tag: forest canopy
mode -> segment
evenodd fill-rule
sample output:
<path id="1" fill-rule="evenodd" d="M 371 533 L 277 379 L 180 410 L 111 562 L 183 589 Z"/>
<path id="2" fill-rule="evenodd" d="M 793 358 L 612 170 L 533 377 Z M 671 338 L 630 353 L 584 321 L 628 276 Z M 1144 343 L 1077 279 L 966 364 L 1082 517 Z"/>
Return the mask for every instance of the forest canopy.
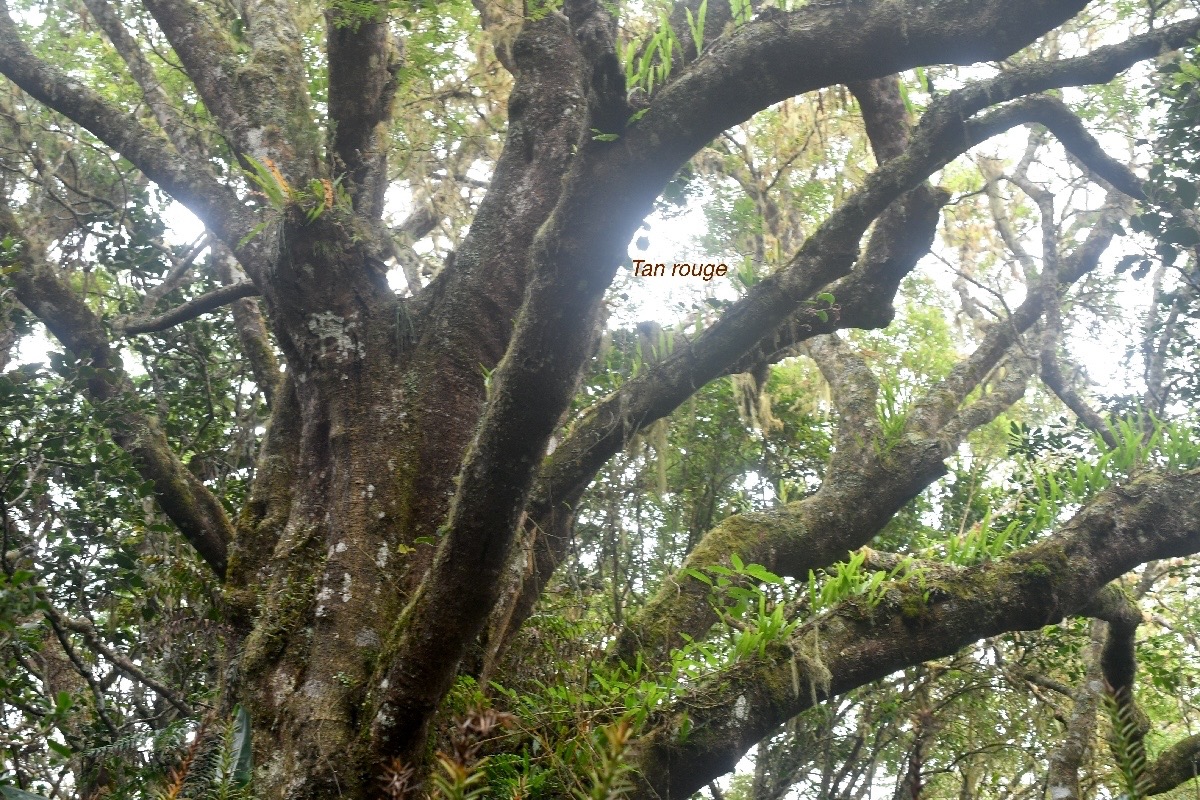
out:
<path id="1" fill-rule="evenodd" d="M 519 800 L 984 800 L 1193 797 L 1200 793 L 1200 411 L 1200 4 L 1195 0 L 564 0 L 14 0 L 0 5 L 0 798 L 514 799 Z"/>

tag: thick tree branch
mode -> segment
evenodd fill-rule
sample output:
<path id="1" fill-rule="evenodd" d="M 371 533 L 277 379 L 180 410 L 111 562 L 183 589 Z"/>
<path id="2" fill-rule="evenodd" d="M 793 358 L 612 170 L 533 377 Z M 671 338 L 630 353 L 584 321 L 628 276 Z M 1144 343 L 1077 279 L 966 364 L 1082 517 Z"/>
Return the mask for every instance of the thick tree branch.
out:
<path id="1" fill-rule="evenodd" d="M 512 534 L 533 470 L 553 426 L 574 389 L 572 375 L 586 354 L 580 342 L 568 347 L 552 334 L 535 355 L 509 353 L 506 368 L 496 368 L 488 410 L 470 447 L 432 568 L 414 595 L 397 628 L 392 660 L 381 665 L 384 688 L 373 697 L 372 746 L 381 755 L 413 755 L 424 746 L 423 729 L 454 677 L 456 666 L 493 607 Z M 512 49 L 519 75 L 509 101 L 509 134 L 487 194 L 452 267 L 448 267 L 420 294 L 418 313 L 428 320 L 417 348 L 458 363 L 446 370 L 430 363 L 432 379 L 422 389 L 429 407 L 438 408 L 445 381 L 496 364 L 509 346 L 514 318 L 527 288 L 530 246 L 560 197 L 563 177 L 585 122 L 580 112 L 582 61 L 565 19 L 552 14 L 527 24 Z M 565 301 L 552 306 L 549 318 L 558 324 L 592 327 L 576 305 Z M 571 271 L 569 260 L 543 268 L 542 283 L 554 286 L 559 270 Z M 483 384 L 453 388 L 457 394 L 484 398 Z M 531 380 L 537 386 L 531 398 L 520 380 Z M 520 377 L 515 381 L 502 377 L 515 369 Z"/>
<path id="2" fill-rule="evenodd" d="M 401 55 L 393 45 L 388 22 L 388 2 L 375 2 L 373 18 L 351 18 L 351 13 L 331 8 L 327 13 L 326 33 L 329 80 L 328 90 L 333 174 L 346 176 L 345 184 L 352 197 L 355 209 L 365 218 L 376 219 L 382 214 L 384 193 L 387 183 L 388 130 L 392 112 L 392 102 L 397 86 L 396 76 L 401 64 Z M 353 15 L 360 15 L 364 12 L 356 6 Z"/>
<path id="3" fill-rule="evenodd" d="M 1092 621 L 1089 644 L 1083 655 L 1086 671 L 1082 681 L 1072 694 L 1073 705 L 1064 737 L 1051 755 L 1046 780 L 1046 797 L 1055 800 L 1083 800 L 1079 780 L 1080 769 L 1094 739 L 1096 731 L 1097 709 L 1104 689 L 1100 664 L 1100 656 L 1103 639 L 1104 622 Z"/>
<path id="4" fill-rule="evenodd" d="M 1200 19 L 1193 20 L 1074 59 L 1030 65 L 939 98 L 922 121 L 904 156 L 892 156 L 804 245 L 785 270 L 760 283 L 699 338 L 676 349 L 672 356 L 631 380 L 588 412 L 544 466 L 528 513 L 537 530 L 554 533 L 536 544 L 535 569 L 526 576 L 526 587 L 515 593 L 517 609 L 503 615 L 508 637 L 530 609 L 560 559 L 566 538 L 560 528 L 596 471 L 642 426 L 666 415 L 701 385 L 731 369 L 739 369 L 822 331 L 814 316 L 807 322 L 780 320 L 844 267 L 851 232 L 838 230 L 864 209 L 854 207 L 860 202 L 872 205 L 873 180 L 883 185 L 913 169 L 925 174 L 900 179 L 915 184 L 939 166 L 984 139 L 1018 123 L 1017 117 L 1046 122 L 1063 131 L 1066 139 L 1132 192 L 1132 172 L 1100 153 L 1093 139 L 1061 115 L 1062 105 L 1041 95 L 992 114 L 972 124 L 962 125 L 971 110 L 1012 98 L 1028 88 L 1048 88 L 1072 82 L 1107 81 L 1117 72 L 1162 46 L 1177 46 L 1200 27 Z M 910 219 L 932 232 L 944 194 L 916 189 L 905 200 L 906 207 L 884 214 L 863 260 L 863 268 L 835 283 L 831 289 L 844 313 L 827 327 L 886 325 L 891 318 L 891 298 L 902 277 L 928 248 L 922 236 L 911 236 Z M 1109 230 L 1081 249 L 1077 265 L 1092 265 L 1111 237 Z M 874 136 L 889 153 L 897 149 L 895 126 L 876 122 Z M 967 361 L 956 376 L 972 386 L 983 376 Z M 998 352 L 981 349 L 979 361 L 995 365 Z M 993 346 L 1006 350 L 1014 338 L 994 337 Z M 961 387 L 949 387 L 956 404 L 965 394 Z M 894 189 L 875 207 L 884 206 L 900 193 Z M 741 355 L 758 338 L 757 354 Z M 877 97 L 864 108 L 887 105 Z M 1034 318 L 1018 322 L 1017 328 L 1025 330 Z M 1024 309 L 1036 318 L 1041 305 Z M 948 414 L 956 405 L 943 405 Z"/>
<path id="5" fill-rule="evenodd" d="M 194 213 L 226 242 L 234 244 L 250 233 L 254 222 L 232 190 L 219 183 L 205 164 L 176 153 L 165 138 L 143 127 L 121 110 L 110 105 L 97 93 L 65 75 L 62 71 L 38 59 L 20 38 L 5 4 L 0 6 L 0 71 L 30 96 L 85 128 L 135 166 L 164 190 Z M 245 249 L 249 256 L 256 245 L 252 244 Z"/>
<path id="6" fill-rule="evenodd" d="M 123 319 L 116 322 L 114 327 L 118 332 L 129 335 L 161 331 L 195 318 L 240 299 L 257 296 L 261 293 L 252 281 L 243 280 L 213 290 L 190 300 L 156 317 L 140 319 Z"/>
<path id="7" fill-rule="evenodd" d="M 108 0 L 84 0 L 87 9 L 99 24 L 128 68 L 159 125 L 167 135 L 178 153 L 193 156 L 198 155 L 198 150 L 168 97 L 152 67 L 142 52 L 138 43 L 128 30 Z"/>
<path id="8" fill-rule="evenodd" d="M 1163 794 L 1188 781 L 1200 776 L 1200 733 L 1185 738 L 1163 751 L 1146 772 L 1146 794 L 1151 795 Z"/>
<path id="9" fill-rule="evenodd" d="M 835 333 L 811 338 L 803 346 L 803 350 L 817 365 L 830 387 L 833 405 L 839 417 L 836 433 L 836 444 L 828 470 L 835 470 L 869 456 L 864 450 L 879 446 L 882 438 L 877 410 L 879 384 L 877 379 L 864 358 Z"/>
<path id="10" fill-rule="evenodd" d="M 911 118 L 900 91 L 898 76 L 891 76 L 865 81 L 848 83 L 847 87 L 858 101 L 862 113 L 865 129 L 877 162 L 881 164 L 902 155 L 909 142 Z"/>
<path id="11" fill-rule="evenodd" d="M 556 451 L 540 482 L 539 496 L 572 503 L 594 474 L 637 428 L 669 413 L 698 387 L 718 376 L 758 340 L 777 327 L 804 300 L 847 269 L 853 258 L 858 237 L 871 219 L 900 194 L 973 145 L 1014 125 L 1035 121 L 1063 130 L 1070 141 L 1077 132 L 1062 115 L 1062 103 L 1046 97 L 1031 98 L 973 123 L 962 123 L 982 107 L 1017 97 L 1023 93 L 1077 83 L 1102 82 L 1165 44 L 1177 47 L 1200 28 L 1200 20 L 1193 20 L 1075 59 L 1029 65 L 938 98 L 919 124 L 906 154 L 882 165 L 809 239 L 784 270 L 759 283 L 697 339 L 676 349 L 672 356 L 628 382 L 616 394 L 594 407 Z M 1132 187 L 1113 170 L 1106 170 L 1131 191 Z M 1087 151 L 1090 137 L 1077 146 L 1081 152 Z"/>
<path id="12" fill-rule="evenodd" d="M 268 406 L 273 406 L 275 390 L 281 381 L 282 376 L 274 348 L 257 300 L 249 297 L 236 300 L 232 303 L 233 320 L 243 352 L 249 364 L 255 381 L 262 391 Z M 231 252 L 221 243 L 214 246 L 213 257 L 217 263 L 217 274 L 228 287 L 247 282 L 245 274 Z"/>
<path id="13" fill-rule="evenodd" d="M 245 101 L 236 81 L 240 61 L 226 32 L 210 15 L 206 7 L 188 0 L 145 0 L 144 4 L 171 45 L 203 101 L 223 129 L 232 133 L 244 132 L 245 121 L 241 119 L 241 105 Z M 244 142 L 235 139 L 235 146 L 243 146 Z M 96 4 L 100 0 L 89 0 Z"/>
<path id="14" fill-rule="evenodd" d="M 313 102 L 309 94 L 303 49 L 304 36 L 297 26 L 296 6 L 289 0 L 243 0 L 239 3 L 245 22 L 244 32 L 251 49 L 250 57 L 237 73 L 243 123 L 232 127 L 239 153 L 248 153 L 260 159 L 272 158 L 290 181 L 300 186 L 321 174 L 322 139 L 314 114 Z M 165 0 L 169 2 L 181 2 L 185 0 Z M 239 136 L 244 130 L 244 140 Z"/>
<path id="15" fill-rule="evenodd" d="M 580 74 L 583 68 L 576 49 L 563 40 L 569 33 L 561 17 L 528 26 L 513 46 L 513 55 L 523 66 L 508 101 L 508 136 L 486 194 L 452 263 L 421 293 L 417 314 L 430 320 L 423 336 L 426 343 L 440 342 L 446 358 L 458 361 L 470 373 L 477 373 L 480 365 L 490 369 L 498 364 L 510 342 L 515 321 L 529 282 L 528 263 L 531 243 L 561 195 L 562 176 L 571 163 L 572 151 L 583 127 L 582 109 L 572 107 L 584 93 Z"/>
<path id="16" fill-rule="evenodd" d="M 634 798 L 687 797 L 715 776 L 729 771 L 746 750 L 780 723 L 814 704 L 814 693 L 833 697 L 907 666 L 950 655 L 971 642 L 1012 630 L 1034 630 L 1065 616 L 1082 613 L 1106 584 L 1145 561 L 1200 552 L 1200 470 L 1171 475 L 1149 473 L 1101 493 L 1054 535 L 1003 560 L 965 569 L 957 579 L 944 579 L 926 601 L 916 581 L 895 586 L 874 609 L 859 600 L 847 602 L 802 627 L 787 646 L 735 664 L 700 685 L 658 718 L 651 732 L 638 741 L 635 757 L 644 781 Z M 685 712 L 692 727 L 687 738 L 680 742 L 679 725 Z M 915 594 L 917 605 L 905 600 Z"/>
<path id="17" fill-rule="evenodd" d="M 1126 166 L 1106 153 L 1097 139 L 1088 132 L 1080 120 L 1066 105 L 1056 98 L 1048 97 L 1039 109 L 1035 120 L 1047 128 L 1070 154 L 1074 156 L 1094 174 L 1125 195 L 1135 200 L 1142 201 L 1146 199 L 1141 180 Z"/>
<path id="18" fill-rule="evenodd" d="M 270 158 L 293 184 L 301 185 L 317 174 L 319 142 L 307 90 L 300 45 L 301 41 L 290 3 L 265 0 L 242 3 L 246 37 L 252 47 L 248 60 L 238 55 L 228 34 L 203 5 L 186 0 L 145 0 L 145 5 L 175 50 L 188 74 L 238 156 L 248 154 L 263 162 Z"/>
<path id="19" fill-rule="evenodd" d="M 0 209 L 0 232 L 22 242 L 11 277 L 18 298 L 76 358 L 88 364 L 94 372 L 85 382 L 86 395 L 93 404 L 112 409 L 109 428 L 114 441 L 130 454 L 141 477 L 154 483 L 154 494 L 162 509 L 219 577 L 225 576 L 226 550 L 234 531 L 219 500 L 186 468 L 171 449 L 161 428 L 141 411 L 133 387 L 124 372 L 119 355 L 110 349 L 102 323 L 81 300 L 46 264 L 36 243 L 25 240 L 14 216 L 6 209 Z"/>
<path id="20" fill-rule="evenodd" d="M 658 162 L 643 165 L 655 176 L 665 171 L 667 177 L 695 151 L 724 131 L 778 101 L 825 86 L 874 79 L 927 63 L 976 63 L 982 59 L 1002 59 L 1074 15 L 1086 5 L 1086 0 L 1024 0 L 1000 2 L 949 0 L 917 6 L 886 1 L 850 3 L 833 7 L 812 4 L 791 13 L 765 15 L 737 28 L 729 37 L 715 44 L 654 96 L 650 111 L 626 133 L 631 151 L 647 148 Z"/>

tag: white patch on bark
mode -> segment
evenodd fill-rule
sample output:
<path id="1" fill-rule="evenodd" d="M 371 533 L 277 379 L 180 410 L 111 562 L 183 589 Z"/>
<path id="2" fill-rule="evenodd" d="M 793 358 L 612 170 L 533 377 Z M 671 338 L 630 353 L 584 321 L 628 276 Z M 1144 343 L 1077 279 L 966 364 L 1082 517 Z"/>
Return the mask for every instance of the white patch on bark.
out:
<path id="1" fill-rule="evenodd" d="M 263 128 L 252 128 L 246 132 L 246 143 L 251 154 L 260 155 L 263 151 L 264 132 Z"/>
<path id="2" fill-rule="evenodd" d="M 1050 797 L 1054 800 L 1061 800 L 1064 798 L 1069 798 L 1072 793 L 1068 787 L 1062 786 L 1055 786 L 1050 788 Z"/>
<path id="3" fill-rule="evenodd" d="M 323 586 L 316 598 L 318 604 L 315 611 L 315 617 L 320 618 L 325 616 L 327 612 L 327 608 L 325 602 L 329 600 L 333 597 L 333 591 L 327 586 Z"/>
<path id="4" fill-rule="evenodd" d="M 269 783 L 277 785 L 282 780 L 284 773 L 284 755 L 281 750 L 277 750 L 271 758 L 270 763 L 265 766 L 265 772 Z"/>
<path id="5" fill-rule="evenodd" d="M 294 690 L 294 681 L 288 671 L 284 666 L 280 666 L 272 675 L 271 680 L 272 698 L 273 702 L 278 703 L 280 698 L 284 697 L 289 694 Z"/>
<path id="6" fill-rule="evenodd" d="M 361 647 L 378 647 L 381 642 L 379 635 L 374 630 L 368 629 L 362 629 L 357 632 L 355 639 L 356 646 Z"/>
<path id="7" fill-rule="evenodd" d="M 338 362 L 345 362 L 359 359 L 365 355 L 365 346 L 359 342 L 354 334 L 355 324 L 329 311 L 313 313 L 308 320 L 308 328 L 320 341 L 324 352 L 333 354 Z"/>
<path id="8" fill-rule="evenodd" d="M 347 548 L 346 542 L 342 541 L 335 544 L 334 551 L 337 553 L 345 552 Z"/>
<path id="9" fill-rule="evenodd" d="M 749 704 L 745 696 L 743 695 L 737 698 L 733 711 L 733 717 L 738 722 L 744 722 L 748 717 L 748 708 Z"/>
<path id="10" fill-rule="evenodd" d="M 304 787 L 307 781 L 307 776 L 302 773 L 288 782 L 284 792 L 284 796 L 297 796 Z M 300 763 L 301 755 L 298 750 L 294 754 L 294 763 Z"/>
<path id="11" fill-rule="evenodd" d="M 351 583 L 352 581 L 350 573 L 346 572 L 343 576 L 341 598 L 344 603 L 348 603 L 351 599 Z"/>
<path id="12" fill-rule="evenodd" d="M 377 566 L 382 569 L 386 566 L 389 555 L 389 549 L 387 543 L 381 543 L 377 552 L 376 561 Z"/>

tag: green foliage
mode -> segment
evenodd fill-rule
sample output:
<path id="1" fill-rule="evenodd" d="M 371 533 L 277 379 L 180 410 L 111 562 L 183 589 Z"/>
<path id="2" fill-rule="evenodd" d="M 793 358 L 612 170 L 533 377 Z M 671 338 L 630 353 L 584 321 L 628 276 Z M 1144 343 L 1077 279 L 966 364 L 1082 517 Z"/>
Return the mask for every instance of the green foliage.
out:
<path id="1" fill-rule="evenodd" d="M 377 23 L 385 20 L 388 15 L 388 7 L 372 0 L 330 0 L 329 7 L 331 12 L 330 17 L 338 28 L 345 28 L 356 30 L 364 23 Z"/>
<path id="2" fill-rule="evenodd" d="M 1146 792 L 1149 786 L 1146 757 L 1142 741 L 1143 733 L 1134 704 L 1110 692 L 1104 692 L 1101 696 L 1101 702 L 1107 714 L 1111 730 L 1110 745 L 1116 758 L 1118 775 L 1127 800 L 1142 800 L 1147 797 Z M 1129 691 L 1127 687 L 1120 692 Z"/>
<path id="3" fill-rule="evenodd" d="M 753 6 L 750 0 L 731 0 L 730 4 L 733 23 L 740 26 L 750 21 L 753 14 Z"/>
<path id="4" fill-rule="evenodd" d="M 1027 528 L 1023 528 L 1020 519 L 1012 519 L 1001 531 L 994 530 L 991 525 L 992 513 L 990 508 L 982 520 L 963 534 L 953 534 L 946 539 L 944 547 L 944 559 L 953 564 L 968 565 L 999 558 L 1024 545 L 1032 532 Z M 1047 497 L 1046 504 L 1054 502 L 1053 498 Z M 1035 515 L 1038 520 L 1043 519 Z"/>
<path id="5" fill-rule="evenodd" d="M 1200 45 L 1169 61 L 1159 67 L 1160 93 L 1150 104 L 1163 104 L 1165 112 L 1154 143 L 1155 161 L 1150 168 L 1145 188 L 1149 208 L 1130 219 L 1130 230 L 1151 235 L 1157 240 L 1156 254 L 1164 264 L 1171 265 L 1190 248 L 1200 245 L 1200 230 L 1187 217 L 1188 212 L 1195 209 L 1200 195 L 1200 134 L 1196 134 L 1200 127 Z M 1126 267 L 1135 259 L 1122 262 Z"/>
<path id="6" fill-rule="evenodd" d="M 47 800 L 43 796 L 34 794 L 11 786 L 0 785 L 0 796 L 6 800 Z"/>
<path id="7" fill-rule="evenodd" d="M 702 0 L 694 16 L 690 8 L 685 7 L 686 22 L 692 37 L 693 44 L 697 58 L 703 49 L 707 9 L 707 0 Z"/>
<path id="8" fill-rule="evenodd" d="M 1041 524 L 1047 524 L 1054 518 L 1050 511 L 1065 502 L 1081 503 L 1116 482 L 1127 480 L 1147 468 L 1189 469 L 1200 463 L 1200 445 L 1195 434 L 1197 426 L 1189 420 L 1163 421 L 1147 414 L 1116 419 L 1108 427 L 1116 442 L 1116 448 L 1109 448 L 1097 433 L 1085 432 L 1084 438 L 1067 439 L 1068 428 L 1060 427 L 1057 432 L 1031 428 L 1015 422 L 1011 423 L 1011 451 L 1026 457 L 1038 503 L 1036 517 Z M 1044 456 L 1056 449 L 1067 457 L 1047 460 Z M 1039 459 L 1042 465 L 1035 464 L 1034 459 Z"/>
<path id="9" fill-rule="evenodd" d="M 671 73 L 674 56 L 683 51 L 665 10 L 659 10 L 655 30 L 644 38 L 618 44 L 618 57 L 622 65 L 627 90 L 638 87 L 650 95 L 658 87 L 666 83 Z M 695 21 L 688 12 L 688 25 L 694 39 L 702 45 L 704 20 L 706 10 L 706 0 L 698 10 L 698 17 Z"/>
<path id="10" fill-rule="evenodd" d="M 1032 427 L 1014 421 L 1010 422 L 1009 452 L 1021 458 L 1017 476 L 1022 487 L 1018 493 L 1004 493 L 991 500 L 980 498 L 977 517 L 963 518 L 962 531 L 950 534 L 925 549 L 924 556 L 940 558 L 957 565 L 969 565 L 1003 557 L 1030 542 L 1060 522 L 1064 513 L 1079 507 L 1103 489 L 1133 477 L 1148 466 L 1166 466 L 1172 469 L 1187 469 L 1200 464 L 1200 449 L 1191 426 L 1183 422 L 1166 423 L 1144 417 L 1128 417 L 1115 420 L 1110 427 L 1118 445 L 1109 449 L 1100 436 L 1063 420 L 1056 426 Z"/>
<path id="11" fill-rule="evenodd" d="M 889 571 L 876 570 L 869 572 L 863 569 L 867 554 L 861 550 L 850 554 L 849 560 L 836 563 L 824 571 L 827 576 L 823 581 L 810 569 L 808 577 L 807 592 L 809 607 L 814 614 L 854 597 L 862 597 L 871 609 L 883 601 L 889 588 L 888 583 L 894 580 L 903 580 L 911 576 L 919 576 L 919 571 L 911 561 L 905 560 Z"/>
<path id="12" fill-rule="evenodd" d="M 332 181 L 325 179 L 312 179 L 305 189 L 293 188 L 271 159 L 261 162 L 247 154 L 242 157 L 252 167 L 243 173 L 259 190 L 269 207 L 280 212 L 290 208 L 301 209 L 309 223 L 315 222 L 327 211 L 335 208 L 345 212 L 351 208 L 350 197 L 341 186 L 342 175 Z M 247 238 L 260 231 L 263 226 L 259 225 Z"/>
<path id="13" fill-rule="evenodd" d="M 253 770 L 250 734 L 250 719 L 245 709 L 238 706 L 228 721 L 214 729 L 201 729 L 186 762 L 186 770 L 173 783 L 164 794 L 172 799 L 189 800 L 248 800 L 253 797 L 250 785 Z M 179 785 L 179 793 L 170 793 L 174 785 Z"/>
<path id="14" fill-rule="evenodd" d="M 0 504 L 5 516 L 0 577 L 0 697 L 8 709 L 0 749 L 6 762 L 11 752 L 58 770 L 79 764 L 79 778 L 104 774 L 112 781 L 111 798 L 145 798 L 160 783 L 164 761 L 187 729 L 168 708 L 153 718 L 145 714 L 144 688 L 125 679 L 72 631 L 55 631 L 44 614 L 51 605 L 92 621 L 100 640 L 118 653 L 134 651 L 187 701 L 195 702 L 213 691 L 213 654 L 222 651 L 222 631 L 216 621 L 211 574 L 152 503 L 152 486 L 139 477 L 129 456 L 107 434 L 109 423 L 131 409 L 157 417 L 171 440 L 205 479 L 232 491 L 223 499 L 238 504 L 254 451 L 245 438 L 230 451 L 230 432 L 258 423 L 254 403 L 241 388 L 246 380 L 233 370 L 236 336 L 229 324 L 205 320 L 150 338 L 127 351 L 128 362 L 146 366 L 133 375 L 139 398 L 96 404 L 82 403 L 78 390 L 85 381 L 112 380 L 112 374 L 63 353 L 50 353 L 49 365 L 29 364 L 0 375 Z M 111 269 L 104 277 L 151 283 L 165 270 L 148 246 L 158 221 L 151 215 L 131 214 L 120 228 L 97 218 L 91 232 Z M 114 279 L 108 292 L 89 294 L 90 303 L 110 313 L 121 313 L 127 300 Z M 50 665 L 53 683 L 28 668 L 34 662 Z M 101 285 L 95 272 L 90 286 Z"/>
<path id="15" fill-rule="evenodd" d="M 604 726 L 599 730 L 604 740 L 603 745 L 597 749 L 595 761 L 588 771 L 590 785 L 586 791 L 577 789 L 573 792 L 578 800 L 617 800 L 625 795 L 631 790 L 632 786 L 627 776 L 631 769 L 624 757 L 631 737 L 632 729 L 629 720 L 625 719 L 613 724 Z"/>
<path id="16" fill-rule="evenodd" d="M 799 625 L 799 620 L 787 618 L 787 610 L 794 602 L 791 586 L 787 581 L 758 564 L 744 564 L 738 554 L 731 554 L 731 568 L 713 564 L 703 570 L 691 569 L 683 570 L 685 574 L 711 587 L 713 591 L 711 601 L 721 617 L 732 629 L 732 657 L 735 661 L 755 655 L 763 656 L 771 643 L 784 644 Z"/>
<path id="17" fill-rule="evenodd" d="M 907 422 L 908 406 L 904 399 L 902 388 L 889 381 L 880 385 L 876 410 L 882 440 L 876 443 L 881 453 L 888 453 L 901 441 Z"/>
<path id="18" fill-rule="evenodd" d="M 486 772 L 471 769 L 449 757 L 444 755 L 437 755 L 439 770 L 433 775 L 434 797 L 438 800 L 475 800 L 487 796 Z"/>

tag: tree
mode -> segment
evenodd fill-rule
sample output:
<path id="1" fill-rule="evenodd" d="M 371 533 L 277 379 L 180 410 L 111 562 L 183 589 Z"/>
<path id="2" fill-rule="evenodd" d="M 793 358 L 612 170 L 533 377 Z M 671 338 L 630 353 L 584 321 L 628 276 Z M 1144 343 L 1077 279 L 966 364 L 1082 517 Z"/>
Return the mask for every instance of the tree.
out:
<path id="1" fill-rule="evenodd" d="M 1198 739 L 1188 736 L 1148 765 L 1133 690 L 1137 600 L 1200 548 L 1200 482 L 1183 417 L 1195 272 L 1194 61 L 1175 61 L 1156 83 L 1174 145 L 1149 184 L 1113 153 L 1144 135 L 1140 91 L 1113 79 L 1196 38 L 1200 19 L 1185 7 L 1058 0 L 850 0 L 785 7 L 683 1 L 653 16 L 588 0 L 546 5 L 428 3 L 146 0 L 138 6 L 91 1 L 6 9 L 0 20 L 0 70 L 9 82 L 4 100 L 4 360 L 36 320 L 60 345 L 51 373 L 22 366 L 6 374 L 5 519 L 5 714 L 46 734 L 45 748 L 9 743 L 4 763 L 22 789 L 133 793 L 149 773 L 118 774 L 120 751 L 193 740 L 185 764 L 225 748 L 225 776 L 243 775 L 251 741 L 257 797 L 400 797 L 447 751 L 436 779 L 467 791 L 482 746 L 528 790 L 546 730 L 484 743 L 507 718 L 483 706 L 552 708 L 552 662 L 529 641 L 536 606 L 566 573 L 589 604 L 573 621 L 618 626 L 577 640 L 591 650 L 571 703 L 591 706 L 606 743 L 569 724 L 554 755 L 596 796 L 690 797 L 760 744 L 754 797 L 780 796 L 808 775 L 817 741 L 829 752 L 821 792 L 841 791 L 884 761 L 907 797 L 928 792 L 953 671 L 940 662 L 983 640 L 1081 615 L 1105 622 L 1060 662 L 1083 664 L 1065 734 L 1046 770 L 1049 797 L 1077 797 L 1101 699 L 1112 707 L 1115 759 L 1136 792 L 1169 790 L 1194 775 Z M 656 205 L 684 202 L 709 191 L 710 246 L 753 256 L 736 268 L 738 297 L 712 296 L 709 311 L 624 333 L 604 321 L 626 249 Z M 1141 416 L 1096 412 L 1068 361 L 1071 326 L 1115 295 L 1099 265 L 1139 202 L 1138 228 L 1162 242 L 1154 257 L 1127 256 L 1118 267 L 1155 275 Z M 965 330 L 956 335 L 929 306 L 949 302 L 938 287 L 909 277 L 929 254 L 954 259 Z M 1097 438 L 1046 431 L 1044 411 L 1010 412 L 1036 376 Z M 896 720 L 889 690 L 915 709 L 903 741 L 852 742 L 856 714 Z M 1016 163 L 960 158 L 1024 125 L 1034 131 Z M 182 246 L 164 237 L 171 202 L 203 222 L 204 238 Z M 654 559 L 626 533 L 642 516 L 661 536 Z M 801 713 L 847 695 L 856 703 L 844 722 Z M 1027 491 L 1005 493 L 986 468 L 1016 464 Z M 962 786 L 1008 787 L 967 758 Z M 890 689 L 872 683 L 932 661 Z M 689 425 L 659 423 L 690 402 Z M 1127 597 L 1119 581 L 1143 565 L 1135 590 Z M 955 728 L 966 754 L 978 733 Z"/>

